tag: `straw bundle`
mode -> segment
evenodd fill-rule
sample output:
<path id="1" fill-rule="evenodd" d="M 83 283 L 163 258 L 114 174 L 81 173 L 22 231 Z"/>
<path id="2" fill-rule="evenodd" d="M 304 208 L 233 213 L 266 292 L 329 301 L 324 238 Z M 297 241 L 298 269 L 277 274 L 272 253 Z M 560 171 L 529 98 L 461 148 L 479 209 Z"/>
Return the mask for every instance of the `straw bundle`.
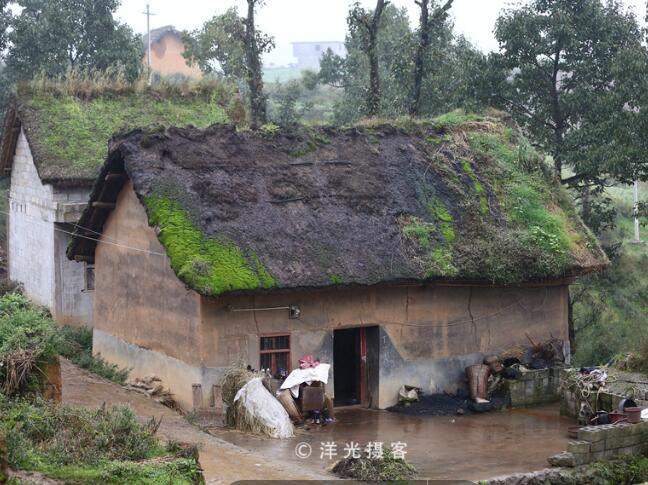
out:
<path id="1" fill-rule="evenodd" d="M 258 375 L 242 367 L 234 366 L 226 370 L 223 378 L 221 387 L 222 397 L 224 404 L 229 407 L 233 406 L 236 394 L 245 384 Z"/>

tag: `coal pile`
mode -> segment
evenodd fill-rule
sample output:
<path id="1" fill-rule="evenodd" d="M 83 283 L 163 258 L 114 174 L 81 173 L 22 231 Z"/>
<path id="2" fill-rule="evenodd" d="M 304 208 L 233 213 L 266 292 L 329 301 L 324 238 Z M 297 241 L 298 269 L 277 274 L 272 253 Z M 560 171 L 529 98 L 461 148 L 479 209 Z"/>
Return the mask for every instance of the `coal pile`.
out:
<path id="1" fill-rule="evenodd" d="M 409 415 L 444 416 L 469 415 L 501 409 L 508 405 L 508 398 L 504 395 L 495 395 L 491 397 L 489 403 L 481 404 L 477 404 L 471 401 L 468 392 L 460 392 L 454 395 L 444 393 L 436 394 L 424 394 L 419 396 L 419 400 L 408 404 L 400 403 L 388 408 L 388 411 Z"/>

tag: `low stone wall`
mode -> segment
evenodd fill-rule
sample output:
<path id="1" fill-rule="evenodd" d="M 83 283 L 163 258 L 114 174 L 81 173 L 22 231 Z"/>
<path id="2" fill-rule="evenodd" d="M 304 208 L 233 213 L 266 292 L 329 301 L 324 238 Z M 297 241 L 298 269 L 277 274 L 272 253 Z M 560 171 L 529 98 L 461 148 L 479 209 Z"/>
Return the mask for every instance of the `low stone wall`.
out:
<path id="1" fill-rule="evenodd" d="M 569 442 L 567 452 L 574 456 L 574 465 L 581 465 L 596 461 L 627 455 L 638 455 L 643 453 L 648 445 L 648 422 L 642 422 L 637 424 L 621 423 L 614 425 L 589 426 L 581 428 L 578 432 L 578 440 Z"/>
<path id="2" fill-rule="evenodd" d="M 512 407 L 528 407 L 558 401 L 560 398 L 558 391 L 559 385 L 560 368 L 547 368 L 549 369 L 531 370 L 521 373 L 518 379 L 505 381 L 510 397 L 510 402 Z"/>

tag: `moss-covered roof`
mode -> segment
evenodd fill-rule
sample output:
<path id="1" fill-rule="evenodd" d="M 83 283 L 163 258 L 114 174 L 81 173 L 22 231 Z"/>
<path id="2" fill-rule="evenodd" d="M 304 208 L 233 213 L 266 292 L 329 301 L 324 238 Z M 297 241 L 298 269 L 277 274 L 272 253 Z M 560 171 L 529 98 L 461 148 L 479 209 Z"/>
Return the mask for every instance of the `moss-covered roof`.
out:
<path id="1" fill-rule="evenodd" d="M 163 92 L 153 89 L 136 90 L 130 89 L 123 92 L 110 92 L 82 97 L 61 92 L 43 92 L 36 90 L 22 89 L 11 102 L 4 125 L 22 126 L 28 140 L 40 178 L 44 183 L 91 185 L 106 158 L 109 140 L 116 134 L 138 128 L 163 125 L 168 126 L 185 126 L 190 125 L 202 128 L 227 120 L 219 98 L 212 92 L 193 92 L 186 94 L 171 91 Z M 11 149 L 4 148 L 16 142 L 10 139 L 20 131 L 9 127 L 4 134 L 1 167 L 11 169 Z"/>
<path id="2" fill-rule="evenodd" d="M 91 200 L 115 202 L 119 187 L 107 186 L 108 174 L 126 172 L 144 206 L 177 275 L 190 287 L 205 295 L 274 288 L 303 288 L 444 280 L 503 284 L 560 279 L 601 268 L 608 262 L 597 242 L 578 217 L 569 195 L 553 178 L 543 159 L 518 132 L 499 118 L 454 115 L 427 122 L 375 123 L 349 128 L 303 128 L 287 131 L 270 126 L 253 133 L 219 125 L 203 130 L 173 128 L 155 133 L 136 131 L 115 141 Z M 79 224 L 100 232 L 109 212 L 90 205 Z M 69 257 L 92 258 L 96 242 L 77 236 L 69 249 Z"/>

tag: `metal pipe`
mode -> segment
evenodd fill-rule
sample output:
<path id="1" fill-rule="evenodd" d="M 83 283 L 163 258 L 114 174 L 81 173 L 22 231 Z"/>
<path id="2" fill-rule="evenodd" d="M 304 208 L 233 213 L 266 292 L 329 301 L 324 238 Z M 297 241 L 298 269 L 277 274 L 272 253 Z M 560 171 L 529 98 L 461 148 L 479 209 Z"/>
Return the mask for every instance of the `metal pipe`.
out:
<path id="1" fill-rule="evenodd" d="M 292 308 L 289 306 L 272 307 L 256 308 L 236 308 L 229 306 L 228 305 L 228 310 L 232 312 L 248 312 L 261 311 L 284 310 L 289 310 Z"/>

